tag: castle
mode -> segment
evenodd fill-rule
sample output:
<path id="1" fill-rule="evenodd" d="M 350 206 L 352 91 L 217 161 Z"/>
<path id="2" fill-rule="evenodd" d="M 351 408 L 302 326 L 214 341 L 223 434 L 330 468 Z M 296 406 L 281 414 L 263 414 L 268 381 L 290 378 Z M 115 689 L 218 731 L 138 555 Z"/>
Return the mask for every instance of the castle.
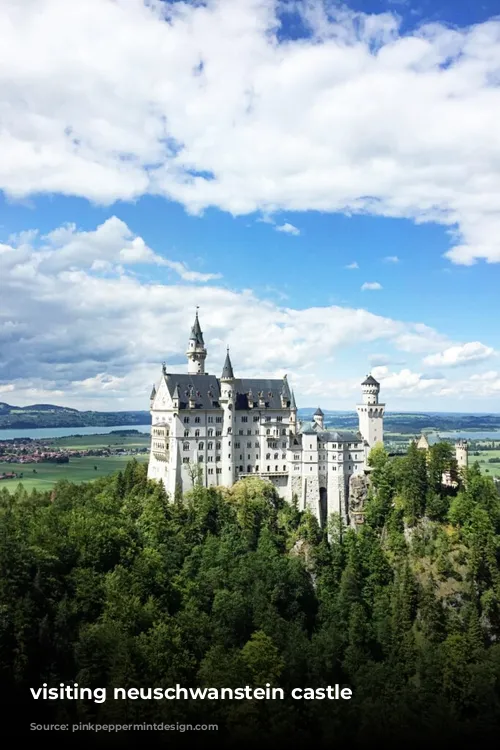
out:
<path id="1" fill-rule="evenodd" d="M 368 452 L 377 442 L 383 442 L 383 420 L 385 405 L 379 402 L 380 384 L 370 375 L 362 384 L 362 403 L 358 404 L 359 433 L 324 429 L 324 414 L 319 407 L 310 422 L 298 422 L 295 397 L 286 376 L 281 379 L 249 379 L 236 377 L 228 350 L 220 378 L 205 372 L 206 349 L 197 311 L 187 348 L 188 373 L 168 373 L 164 363 L 159 384 L 153 386 L 150 401 L 152 432 L 148 477 L 163 482 L 170 497 L 190 489 L 195 482 L 207 486 L 230 486 L 243 477 L 256 476 L 270 481 L 285 500 L 292 501 L 296 496 L 300 509 L 309 508 L 323 525 L 333 511 L 347 520 L 350 479 L 366 473 Z"/>

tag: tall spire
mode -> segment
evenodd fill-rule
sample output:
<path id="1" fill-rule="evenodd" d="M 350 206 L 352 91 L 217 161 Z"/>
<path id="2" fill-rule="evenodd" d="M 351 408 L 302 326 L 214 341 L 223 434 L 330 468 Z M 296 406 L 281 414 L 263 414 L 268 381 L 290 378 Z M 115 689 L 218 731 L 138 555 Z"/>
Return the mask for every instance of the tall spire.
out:
<path id="1" fill-rule="evenodd" d="M 150 397 L 151 402 L 156 396 L 156 388 L 154 383 L 153 386 Z"/>
<path id="2" fill-rule="evenodd" d="M 222 372 L 221 379 L 227 380 L 234 379 L 234 374 L 232 365 L 229 353 L 229 348 L 228 346 L 226 357 L 223 368 Z"/>
<path id="3" fill-rule="evenodd" d="M 291 396 L 291 409 L 295 410 L 297 409 L 296 404 L 294 393 L 293 389 L 292 391 Z"/>
<path id="4" fill-rule="evenodd" d="M 198 312 L 198 307 L 197 305 L 196 310 L 195 320 L 191 330 L 191 335 L 189 339 L 195 341 L 198 345 L 203 347 L 204 345 L 203 335 L 199 321 Z"/>
<path id="5" fill-rule="evenodd" d="M 188 343 L 187 357 L 188 359 L 188 373 L 192 375 L 199 374 L 205 374 L 204 365 L 207 354 L 198 315 L 198 306 L 196 310 L 195 320 L 193 325 Z"/>

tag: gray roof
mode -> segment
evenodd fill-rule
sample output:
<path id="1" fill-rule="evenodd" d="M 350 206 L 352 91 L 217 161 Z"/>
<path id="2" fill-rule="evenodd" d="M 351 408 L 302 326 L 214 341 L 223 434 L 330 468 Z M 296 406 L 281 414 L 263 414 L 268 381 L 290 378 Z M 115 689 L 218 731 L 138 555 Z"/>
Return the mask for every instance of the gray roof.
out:
<path id="1" fill-rule="evenodd" d="M 196 312 L 195 321 L 191 330 L 190 340 L 194 340 L 199 346 L 204 346 L 203 334 L 200 325 L 198 317 L 198 312 Z"/>
<path id="2" fill-rule="evenodd" d="M 290 403 L 291 408 L 297 410 L 295 398 L 293 390 L 292 389 L 291 396 L 291 405 Z"/>
<path id="3" fill-rule="evenodd" d="M 363 381 L 362 385 L 373 385 L 378 386 L 380 385 L 371 374 Z"/>
<path id="4" fill-rule="evenodd" d="M 316 422 L 301 423 L 300 432 L 302 435 L 314 434 L 319 436 L 322 442 L 351 443 L 362 443 L 363 439 L 360 433 L 349 432 L 345 431 L 332 431 L 320 429 Z"/>
<path id="5" fill-rule="evenodd" d="M 153 385 L 153 386 L 150 397 L 150 400 L 153 400 L 155 398 L 156 394 L 156 388 L 154 384 Z"/>
<path id="6" fill-rule="evenodd" d="M 177 397 L 179 398 L 181 409 L 189 408 L 189 397 L 191 392 L 196 404 L 195 409 L 219 409 L 220 388 L 218 380 L 214 375 L 202 374 L 194 374 L 196 375 L 174 373 L 165 375 L 165 381 L 172 398 Z M 178 389 L 178 396 L 174 393 Z"/>
<path id="7" fill-rule="evenodd" d="M 324 416 L 324 414 L 319 406 L 315 412 L 314 411 L 314 416 Z"/>
<path id="8" fill-rule="evenodd" d="M 234 374 L 232 364 L 230 359 L 229 350 L 227 352 L 225 361 L 222 372 L 221 379 L 234 379 Z"/>
<path id="9" fill-rule="evenodd" d="M 236 379 L 234 382 L 234 388 L 236 397 L 235 404 L 236 410 L 244 410 L 248 409 L 248 393 L 251 391 L 254 402 L 258 403 L 260 393 L 268 409 L 282 409 L 281 396 L 284 386 L 283 379 Z M 291 396 L 289 400 L 287 397 L 287 403 L 291 404 Z"/>

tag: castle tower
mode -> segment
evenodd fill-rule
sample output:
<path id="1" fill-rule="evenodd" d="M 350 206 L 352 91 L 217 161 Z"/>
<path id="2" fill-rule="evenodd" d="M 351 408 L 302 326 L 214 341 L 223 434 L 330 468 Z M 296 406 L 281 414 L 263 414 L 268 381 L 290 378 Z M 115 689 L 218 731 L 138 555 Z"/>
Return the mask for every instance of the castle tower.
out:
<path id="1" fill-rule="evenodd" d="M 222 449 L 221 453 L 222 459 L 222 474 L 221 485 L 228 487 L 234 483 L 234 456 L 231 447 L 234 442 L 235 400 L 235 390 L 234 392 L 235 378 L 228 348 L 220 380 L 220 404 L 223 410 Z"/>
<path id="2" fill-rule="evenodd" d="M 313 416 L 314 421 L 319 427 L 322 431 L 324 428 L 324 414 L 321 409 L 322 408 L 318 407 Z"/>
<path id="3" fill-rule="evenodd" d="M 379 403 L 380 384 L 370 374 L 362 384 L 363 403 L 356 405 L 359 421 L 359 431 L 371 449 L 376 443 L 383 443 L 383 419 L 385 408 L 385 404 Z"/>
<path id="4" fill-rule="evenodd" d="M 294 394 L 293 389 L 291 393 L 290 410 L 290 430 L 291 434 L 297 434 L 298 427 L 297 420 L 297 408 Z"/>
<path id="5" fill-rule="evenodd" d="M 466 440 L 459 440 L 455 445 L 455 452 L 458 469 L 467 468 L 468 464 L 468 444 Z"/>
<path id="6" fill-rule="evenodd" d="M 197 309 L 195 318 L 188 344 L 188 349 L 186 353 L 188 360 L 188 374 L 192 375 L 205 373 L 205 361 L 207 354 L 203 338 L 203 334 L 200 326 Z"/>

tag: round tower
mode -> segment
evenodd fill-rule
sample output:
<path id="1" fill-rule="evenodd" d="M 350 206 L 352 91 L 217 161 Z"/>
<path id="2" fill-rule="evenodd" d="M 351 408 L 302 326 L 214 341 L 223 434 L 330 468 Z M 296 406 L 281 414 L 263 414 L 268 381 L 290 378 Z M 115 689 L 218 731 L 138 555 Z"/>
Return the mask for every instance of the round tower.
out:
<path id="1" fill-rule="evenodd" d="M 190 375 L 203 374 L 205 373 L 205 361 L 207 354 L 203 338 L 203 334 L 200 325 L 198 315 L 198 307 L 197 309 L 195 318 L 188 344 L 188 348 L 186 353 L 188 361 L 188 372 Z"/>
<path id="2" fill-rule="evenodd" d="M 235 475 L 234 467 L 235 463 L 234 453 L 232 449 L 235 417 L 235 410 L 236 396 L 234 387 L 235 383 L 235 379 L 228 348 L 220 380 L 220 404 L 223 410 L 222 449 L 221 453 L 222 459 L 222 472 L 221 485 L 228 487 L 233 484 Z"/>
<path id="3" fill-rule="evenodd" d="M 362 403 L 356 406 L 359 420 L 359 431 L 370 448 L 379 443 L 383 443 L 383 419 L 385 408 L 385 404 L 379 403 L 380 384 L 370 375 L 361 383 L 362 391 Z"/>
<path id="4" fill-rule="evenodd" d="M 456 457 L 457 465 L 459 469 L 466 468 L 468 465 L 468 444 L 466 440 L 460 439 L 455 445 L 455 453 Z"/>

